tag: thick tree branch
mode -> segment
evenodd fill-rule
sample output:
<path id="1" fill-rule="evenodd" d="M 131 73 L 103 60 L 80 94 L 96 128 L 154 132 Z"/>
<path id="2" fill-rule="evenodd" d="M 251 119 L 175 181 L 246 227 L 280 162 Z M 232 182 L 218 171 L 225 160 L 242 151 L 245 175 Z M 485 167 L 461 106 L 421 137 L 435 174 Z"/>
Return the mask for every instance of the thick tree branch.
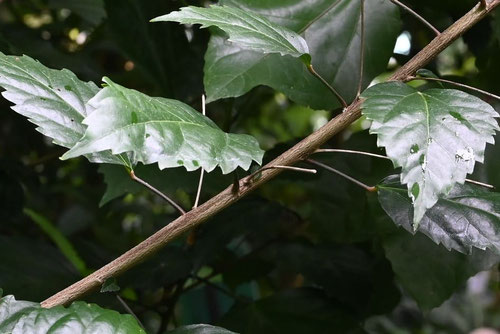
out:
<path id="1" fill-rule="evenodd" d="M 239 191 L 235 192 L 232 185 L 197 208 L 192 210 L 181 216 L 115 260 L 83 279 L 42 302 L 42 307 L 52 307 L 58 305 L 67 304 L 102 285 L 107 278 L 118 276 L 146 258 L 159 250 L 169 242 L 195 226 L 200 224 L 279 174 L 283 169 L 269 168 L 262 171 L 262 176 L 250 183 L 247 176 L 239 181 Z M 391 76 L 390 80 L 404 80 L 413 75 L 415 71 L 424 66 L 450 44 L 500 4 L 500 0 L 489 1 L 488 8 L 483 8 L 479 2 L 472 10 L 429 43 L 425 48 Z M 289 166 L 305 159 L 327 141 L 360 117 L 362 101 L 358 99 L 348 106 L 345 111 L 334 118 L 324 126 L 272 161 L 266 167 L 285 165 Z"/>

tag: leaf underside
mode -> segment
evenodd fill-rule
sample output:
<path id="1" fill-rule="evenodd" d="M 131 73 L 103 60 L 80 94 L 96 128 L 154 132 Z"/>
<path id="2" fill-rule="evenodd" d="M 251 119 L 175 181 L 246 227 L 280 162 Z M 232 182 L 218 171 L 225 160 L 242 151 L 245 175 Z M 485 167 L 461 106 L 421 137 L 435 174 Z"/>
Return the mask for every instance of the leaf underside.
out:
<path id="1" fill-rule="evenodd" d="M 436 204 L 426 212 L 421 221 L 418 231 L 424 233 L 436 243 L 444 245 L 448 250 L 453 249 L 470 255 L 473 247 L 484 250 L 489 249 L 500 255 L 500 194 L 488 191 L 479 186 L 466 184 L 456 184 L 451 192 L 438 200 Z M 387 177 L 378 187 L 379 201 L 386 212 L 396 224 L 402 226 L 410 232 L 415 233 L 412 227 L 413 206 L 403 186 L 399 183 L 398 176 Z"/>
<path id="2" fill-rule="evenodd" d="M 115 311 L 103 309 L 94 304 L 89 304 L 82 302 L 75 302 L 70 307 L 66 308 L 59 306 L 48 309 L 42 307 L 37 303 L 22 301 L 18 301 L 12 296 L 7 296 L 0 299 L 0 333 L 19 334 L 27 333 L 34 334 L 57 333 L 93 333 L 114 334 L 145 333 L 135 320 L 131 315 L 123 315 Z"/>
<path id="3" fill-rule="evenodd" d="M 27 56 L 7 56 L 0 52 L 0 86 L 6 90 L 1 95 L 15 105 L 11 108 L 18 113 L 26 117 L 37 126 L 37 131 L 52 139 L 55 144 L 68 148 L 73 147 L 83 135 L 86 127 L 82 123 L 83 119 L 95 110 L 87 102 L 100 90 L 94 83 L 81 81 L 70 71 L 65 69 L 61 70 L 49 69 L 37 61 Z M 100 152 L 102 153 L 86 155 L 88 159 L 93 162 L 117 163 L 119 159 L 108 152 Z"/>
<path id="4" fill-rule="evenodd" d="M 408 195 L 412 198 L 414 207 L 413 225 L 415 229 L 427 210 L 435 204 L 439 198 L 446 195 L 456 183 L 464 183 L 466 175 L 472 172 L 476 161 L 483 162 L 486 143 L 494 143 L 493 136 L 498 127 L 495 117 L 499 116 L 492 107 L 478 98 L 458 90 L 442 89 L 431 89 L 421 92 L 403 83 L 397 82 L 377 84 L 363 92 L 363 113 L 371 122 L 370 133 L 378 135 L 378 145 L 384 148 L 396 167 L 402 167 L 401 182 L 408 186 Z"/>
<path id="5" fill-rule="evenodd" d="M 183 166 L 189 171 L 199 168 L 210 171 L 219 165 L 224 173 L 228 173 L 239 167 L 248 169 L 253 160 L 261 164 L 263 152 L 254 138 L 248 135 L 223 133 L 211 120 L 180 101 L 162 98 L 153 98 L 137 91 L 120 86 L 109 79 L 103 78 L 107 85 L 89 102 L 96 110 L 83 121 L 88 127 L 84 136 L 70 151 L 63 155 L 63 160 L 91 153 L 110 150 L 115 154 L 129 153 L 132 163 L 141 162 L 145 164 L 158 163 L 160 169 Z"/>
<path id="6" fill-rule="evenodd" d="M 310 59 L 308 56 L 309 50 L 306 42 L 301 36 L 290 30 L 281 26 L 274 24 L 265 18 L 257 14 L 232 7 L 213 5 L 208 8 L 191 6 L 187 7 L 183 7 L 180 11 L 173 12 L 153 19 L 152 22 L 167 21 L 171 21 L 186 24 L 201 24 L 203 29 L 214 25 L 229 35 L 229 40 L 246 49 L 261 52 L 266 54 L 275 53 L 297 57 L 305 57 L 307 64 Z"/>

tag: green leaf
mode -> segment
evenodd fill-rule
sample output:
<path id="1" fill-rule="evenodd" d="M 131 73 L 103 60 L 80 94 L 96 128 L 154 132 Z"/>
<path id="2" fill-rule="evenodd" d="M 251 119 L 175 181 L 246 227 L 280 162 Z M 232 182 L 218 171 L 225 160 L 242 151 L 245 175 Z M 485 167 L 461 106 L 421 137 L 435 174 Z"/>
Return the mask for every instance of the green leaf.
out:
<path id="1" fill-rule="evenodd" d="M 240 0 L 222 0 L 221 4 L 239 8 L 247 12 L 257 13 L 265 17 L 275 24 L 281 25 L 303 36 L 309 46 L 313 64 L 316 70 L 349 102 L 355 97 L 359 78 L 360 36 L 360 1 L 343 0 L 339 1 L 321 0 L 306 1 L 298 0 L 250 1 Z M 205 76 L 204 80 L 208 102 L 218 99 L 243 95 L 257 85 L 266 85 L 282 92 L 294 101 L 313 108 L 329 110 L 339 105 L 338 101 L 320 81 L 311 75 L 299 59 L 288 56 L 282 57 L 275 54 L 264 54 L 246 49 L 235 43 L 231 43 L 219 33 L 213 33 L 205 57 Z M 386 0 L 382 1 L 365 1 L 366 17 L 365 60 L 363 76 L 363 87 L 367 86 L 373 78 L 385 70 L 399 32 L 400 25 L 398 8 Z"/>
<path id="2" fill-rule="evenodd" d="M 326 297 L 320 289 L 309 289 L 303 288 L 279 292 L 253 303 L 236 305 L 224 317 L 220 323 L 223 327 L 243 334 L 264 333 L 283 333 L 292 334 L 315 333 L 329 333 L 333 328 L 336 333 L 349 333 L 359 328 L 357 322 L 352 315 L 342 310 L 340 306 Z"/>
<path id="3" fill-rule="evenodd" d="M 152 98 L 137 91 L 120 86 L 109 79 L 103 78 L 107 85 L 88 103 L 97 109 L 83 121 L 89 126 L 83 138 L 69 151 L 63 155 L 62 159 L 67 159 L 86 154 L 110 150 L 115 154 L 132 152 L 133 161 L 148 164 L 157 162 L 160 169 L 183 166 L 189 171 L 202 167 L 207 171 L 211 171 L 218 165 L 224 173 L 228 173 L 239 167 L 248 169 L 253 160 L 260 164 L 263 154 L 256 140 L 251 136 L 240 134 L 227 134 L 220 130 L 214 122 L 180 101 L 162 98 Z"/>
<path id="4" fill-rule="evenodd" d="M 442 246 L 437 245 L 421 234 L 413 236 L 403 231 L 384 238 L 383 243 L 386 255 L 390 261 L 398 281 L 417 303 L 422 308 L 427 310 L 438 306 L 448 299 L 455 292 L 463 286 L 467 279 L 479 272 L 489 269 L 500 260 L 499 256 L 490 251 L 483 251 L 476 249 L 469 255 L 447 250 Z"/>
<path id="5" fill-rule="evenodd" d="M 131 315 L 123 315 L 115 311 L 104 309 L 94 304 L 88 304 L 84 302 L 75 302 L 70 307 L 66 308 L 59 306 L 48 309 L 42 308 L 39 304 L 25 301 L 18 301 L 10 295 L 0 299 L 0 332 L 8 334 L 20 334 L 24 333 L 37 334 L 55 333 L 68 334 L 100 333 L 105 334 L 141 334 L 145 332 Z"/>
<path id="6" fill-rule="evenodd" d="M 52 139 L 55 144 L 68 148 L 73 147 L 83 135 L 86 127 L 82 123 L 84 118 L 93 112 L 94 108 L 86 103 L 100 90 L 94 83 L 81 81 L 70 71 L 65 69 L 61 70 L 49 69 L 37 61 L 27 56 L 7 56 L 0 52 L 0 86 L 7 90 L 1 94 L 5 98 L 16 105 L 11 108 L 18 113 L 26 117 L 37 126 L 37 131 Z M 119 159 L 106 152 L 87 155 L 88 159 L 93 162 L 119 163 Z"/>
<path id="7" fill-rule="evenodd" d="M 179 327 L 172 331 L 169 331 L 168 334 L 235 334 L 235 333 L 219 327 L 209 325 L 199 324 L 197 325 L 192 325 Z"/>
<path id="8" fill-rule="evenodd" d="M 455 183 L 464 183 L 467 173 L 472 173 L 476 161 L 483 162 L 486 143 L 494 143 L 493 136 L 499 128 L 495 119 L 499 114 L 488 104 L 476 97 L 457 90 L 445 89 L 431 89 L 421 92 L 403 83 L 397 82 L 389 82 L 376 85 L 363 92 L 363 113 L 371 122 L 370 133 L 377 134 L 379 146 L 384 148 L 396 167 L 402 167 L 401 182 L 408 185 L 408 194 L 412 199 L 414 207 L 413 225 L 416 229 L 425 212 L 435 204 L 439 198 L 449 193 Z"/>
<path id="9" fill-rule="evenodd" d="M 479 186 L 467 184 L 463 185 L 457 184 L 450 193 L 439 200 L 432 208 L 425 213 L 418 230 L 429 237 L 436 243 L 445 246 L 448 250 L 453 249 L 465 253 L 471 253 L 474 248 L 491 250 L 500 255 L 500 193 L 490 192 Z M 414 233 L 411 224 L 411 218 L 413 214 L 413 209 L 411 201 L 406 194 L 406 191 L 398 181 L 398 176 L 390 176 L 381 183 L 378 187 L 379 201 L 386 212 L 395 223 Z"/>
<path id="10" fill-rule="evenodd" d="M 208 8 L 190 6 L 181 8 L 179 12 L 173 12 L 153 19 L 152 22 L 167 21 L 172 21 L 187 24 L 201 24 L 203 28 L 214 26 L 218 27 L 229 35 L 229 41 L 233 42 L 243 48 L 260 52 L 265 54 L 278 53 L 283 56 L 288 55 L 302 58 L 306 65 L 310 63 L 309 49 L 306 42 L 301 36 L 290 30 L 281 26 L 274 24 L 265 18 L 257 14 L 247 11 L 232 7 L 212 5 Z"/>
<path id="11" fill-rule="evenodd" d="M 116 292 L 120 291 L 121 288 L 120 287 L 117 283 L 116 279 L 113 277 L 107 279 L 106 280 L 102 285 L 100 291 L 101 293 Z"/>

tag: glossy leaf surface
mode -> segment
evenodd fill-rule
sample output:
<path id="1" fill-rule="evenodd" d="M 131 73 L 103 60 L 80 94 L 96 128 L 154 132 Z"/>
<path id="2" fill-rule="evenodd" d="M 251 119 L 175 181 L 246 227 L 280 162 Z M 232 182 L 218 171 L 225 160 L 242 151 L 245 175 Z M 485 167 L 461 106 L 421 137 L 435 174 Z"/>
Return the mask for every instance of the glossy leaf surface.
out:
<path id="1" fill-rule="evenodd" d="M 476 161 L 483 162 L 486 143 L 494 143 L 493 136 L 498 127 L 495 117 L 499 116 L 491 106 L 476 97 L 457 90 L 445 89 L 431 89 L 421 92 L 403 83 L 390 82 L 376 85 L 366 90 L 361 97 L 366 99 L 363 103 L 363 113 L 371 122 L 370 133 L 378 135 L 378 146 L 384 147 L 395 166 L 402 168 L 401 182 L 408 185 L 408 194 L 412 199 L 414 207 L 413 225 L 415 229 L 427 210 L 431 208 L 439 199 L 450 191 L 455 183 L 463 183 L 468 173 L 472 173 Z"/>
<path id="2" fill-rule="evenodd" d="M 222 0 L 222 4 L 238 8 L 264 16 L 274 23 L 288 28 L 303 36 L 309 47 L 314 67 L 348 102 L 354 98 L 359 78 L 360 48 L 360 2 L 347 0 L 334 1 L 326 0 L 290 0 L 262 1 Z M 236 43 L 229 42 L 223 35 L 215 33 L 211 38 L 205 58 L 205 85 L 208 101 L 243 95 L 255 86 L 266 85 L 282 92 L 296 102 L 318 109 L 332 109 L 339 105 L 337 100 L 319 80 L 311 75 L 300 60 L 289 56 L 282 57 L 278 55 L 264 54 L 242 48 Z M 366 14 L 365 57 L 363 80 L 363 88 L 377 75 L 385 70 L 400 27 L 398 9 L 388 1 L 384 0 L 366 1 Z"/>
<path id="3" fill-rule="evenodd" d="M 418 230 L 426 235 L 436 243 L 441 244 L 448 249 L 453 249 L 465 253 L 471 253 L 473 248 L 483 249 L 489 249 L 495 253 L 500 255 L 500 194 L 486 190 L 482 187 L 468 184 L 464 185 L 457 184 L 450 193 L 439 200 L 436 205 L 426 212 L 422 219 Z M 406 194 L 405 190 L 398 181 L 397 176 L 390 176 L 378 186 L 379 192 L 379 201 L 386 212 L 396 224 L 411 232 L 413 231 L 411 223 L 413 214 L 413 209 L 411 201 Z"/>
<path id="4" fill-rule="evenodd" d="M 309 50 L 306 42 L 301 36 L 290 30 L 278 25 L 274 24 L 265 18 L 257 14 L 247 11 L 232 7 L 224 6 L 212 6 L 208 8 L 190 6 L 181 8 L 179 12 L 173 12 L 153 19 L 152 22 L 167 21 L 172 21 L 187 24 L 201 24 L 203 28 L 215 26 L 222 30 L 229 35 L 229 41 L 233 42 L 243 48 L 260 52 L 265 54 L 274 53 L 296 57 L 303 57 L 305 64 L 310 62 Z"/>
<path id="5" fill-rule="evenodd" d="M 135 320 L 131 315 L 122 315 L 115 311 L 103 309 L 95 304 L 89 304 L 82 302 L 76 302 L 67 308 L 60 306 L 48 309 L 42 308 L 39 304 L 25 301 L 18 301 L 11 295 L 0 298 L 0 333 L 19 334 L 27 333 L 34 334 L 46 334 L 50 333 L 65 334 L 88 334 L 92 333 L 113 334 L 140 334 L 145 333 Z"/>
<path id="6" fill-rule="evenodd" d="M 158 163 L 160 169 L 183 166 L 190 171 L 201 167 L 209 172 L 219 165 L 224 173 L 228 173 L 239 167 L 248 169 L 252 161 L 261 162 L 263 152 L 254 138 L 247 135 L 224 133 L 208 118 L 180 101 L 162 98 L 153 98 L 137 91 L 120 86 L 109 79 L 103 78 L 107 85 L 88 103 L 97 109 L 83 121 L 88 127 L 84 137 L 61 158 L 67 159 L 86 154 L 110 150 L 115 154 L 130 152 L 134 160 L 145 164 Z"/>

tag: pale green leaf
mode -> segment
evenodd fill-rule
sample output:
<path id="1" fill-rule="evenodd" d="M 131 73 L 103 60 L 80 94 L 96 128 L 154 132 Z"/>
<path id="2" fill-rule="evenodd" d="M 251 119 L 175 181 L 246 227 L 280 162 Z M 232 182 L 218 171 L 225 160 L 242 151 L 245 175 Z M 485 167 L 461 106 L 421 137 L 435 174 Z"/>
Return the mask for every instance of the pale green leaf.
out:
<path id="1" fill-rule="evenodd" d="M 88 304 L 84 302 L 75 302 L 70 307 L 66 308 L 59 306 L 48 309 L 42 307 L 37 303 L 22 301 L 17 301 L 12 295 L 0 298 L 0 333 L 5 334 L 46 334 L 50 333 L 65 334 L 89 334 L 93 333 L 106 334 L 145 334 L 145 332 L 131 315 L 123 315 L 115 311 L 104 309 L 94 304 Z"/>
<path id="2" fill-rule="evenodd" d="M 167 21 L 171 21 L 186 24 L 201 24 L 203 29 L 214 25 L 229 35 L 229 41 L 233 42 L 243 48 L 260 52 L 265 54 L 276 53 L 302 58 L 307 65 L 310 61 L 309 50 L 306 41 L 298 34 L 284 27 L 274 24 L 262 16 L 251 12 L 232 7 L 214 5 L 208 8 L 190 6 L 181 8 L 180 11 L 170 13 L 153 19 L 152 22 Z"/>
<path id="3" fill-rule="evenodd" d="M 220 0 L 221 4 L 241 9 L 247 12 L 260 14 L 275 24 L 283 26 L 303 36 L 309 46 L 313 67 L 349 102 L 356 96 L 360 73 L 360 1 L 342 0 L 338 1 L 324 0 L 278 0 L 268 1 Z M 340 105 L 335 97 L 319 80 L 311 75 L 299 59 L 289 56 L 283 57 L 277 54 L 265 54 L 243 48 L 237 43 L 232 43 L 220 33 L 213 33 L 205 57 L 204 82 L 208 101 L 243 95 L 258 85 L 266 85 L 282 92 L 295 102 L 317 109 L 330 110 Z M 365 63 L 363 69 L 363 89 L 377 76 L 385 70 L 400 31 L 399 9 L 388 0 L 365 0 L 365 10 L 367 14 L 365 18 Z"/>
<path id="4" fill-rule="evenodd" d="M 83 119 L 95 110 L 87 102 L 100 90 L 94 83 L 81 81 L 70 71 L 65 69 L 61 70 L 49 69 L 37 61 L 27 56 L 7 56 L 0 52 L 0 86 L 6 90 L 1 95 L 15 105 L 11 108 L 18 113 L 26 117 L 37 126 L 37 131 L 52 139 L 55 144 L 68 148 L 72 147 L 78 142 L 85 132 L 86 126 L 82 124 Z M 88 155 L 88 159 L 93 162 L 119 163 L 119 159 L 106 152 Z"/>
<path id="5" fill-rule="evenodd" d="M 401 182 L 408 186 L 408 194 L 412 199 L 414 207 L 413 225 L 415 229 L 427 210 L 435 204 L 439 198 L 446 195 L 456 183 L 464 183 L 467 174 L 472 172 L 476 161 L 483 162 L 486 143 L 494 143 L 493 136 L 498 127 L 495 117 L 499 116 L 492 107 L 478 98 L 458 90 L 442 89 L 431 89 L 421 92 L 403 83 L 397 82 L 390 82 L 373 86 L 363 93 L 363 113 L 371 122 L 370 133 L 378 135 L 378 146 L 384 147 L 395 166 L 402 167 Z"/>
<path id="6" fill-rule="evenodd" d="M 467 184 L 463 185 L 457 184 L 450 193 L 442 198 L 430 209 L 424 215 L 419 226 L 418 231 L 426 235 L 436 243 L 441 244 L 448 249 L 453 249 L 465 253 L 471 253 L 474 247 L 483 250 L 489 249 L 495 253 L 500 255 L 500 193 L 492 192 L 479 186 Z M 397 175 L 386 178 L 378 187 L 379 201 L 385 211 L 395 223 L 414 233 L 411 222 L 414 210 L 411 201 L 406 194 L 406 190 L 398 181 Z"/>
<path id="7" fill-rule="evenodd" d="M 83 138 L 61 158 L 67 159 L 86 154 L 110 150 L 115 154 L 131 152 L 134 162 L 141 162 L 145 164 L 158 163 L 160 169 L 183 166 L 190 171 L 201 167 L 210 172 L 218 165 L 224 173 L 228 173 L 239 167 L 248 169 L 253 160 L 261 164 L 263 153 L 254 137 L 242 134 L 228 134 L 219 129 L 210 119 L 180 101 L 162 98 L 153 98 L 137 91 L 120 86 L 109 79 L 103 78 L 107 85 L 88 103 L 97 109 L 83 121 L 89 126 Z"/>

